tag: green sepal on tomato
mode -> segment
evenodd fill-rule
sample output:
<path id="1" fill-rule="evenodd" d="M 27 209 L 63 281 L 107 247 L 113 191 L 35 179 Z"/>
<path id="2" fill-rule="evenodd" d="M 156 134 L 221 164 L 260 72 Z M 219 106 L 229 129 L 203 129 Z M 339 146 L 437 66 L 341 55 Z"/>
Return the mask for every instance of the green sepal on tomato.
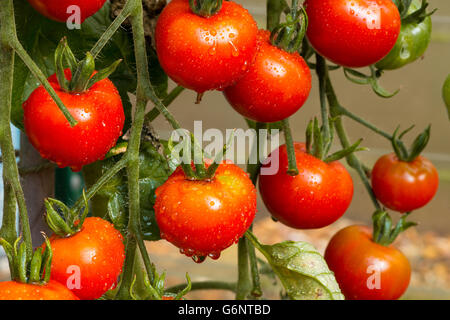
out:
<path id="1" fill-rule="evenodd" d="M 257 48 L 257 25 L 253 18 L 248 11 L 238 4 L 230 1 L 224 1 L 219 11 L 209 17 L 199 16 L 192 11 L 189 0 L 172 0 L 164 9 L 158 19 L 155 34 L 156 50 L 161 66 L 171 79 L 183 87 L 202 93 L 209 90 L 222 89 L 233 84 L 243 77 L 254 59 Z"/>
<path id="2" fill-rule="evenodd" d="M 375 65 L 379 70 L 393 70 L 398 69 L 421 58 L 427 49 L 430 42 L 432 29 L 432 21 L 430 15 L 424 17 L 422 21 L 402 21 L 402 25 L 399 37 L 394 47 L 389 54 Z M 421 5 L 419 0 L 414 0 L 409 8 L 408 13 L 411 14 L 420 9 Z"/>

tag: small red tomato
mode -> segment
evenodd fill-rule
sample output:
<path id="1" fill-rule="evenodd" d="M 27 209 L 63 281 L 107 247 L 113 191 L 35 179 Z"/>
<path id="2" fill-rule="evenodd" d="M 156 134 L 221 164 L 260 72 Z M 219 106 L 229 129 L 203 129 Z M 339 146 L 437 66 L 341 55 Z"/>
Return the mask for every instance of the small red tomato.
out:
<path id="1" fill-rule="evenodd" d="M 353 182 L 351 176 L 340 162 L 335 161 L 328 164 L 306 153 L 305 144 L 301 143 L 294 144 L 299 175 L 295 176 L 287 175 L 288 165 L 287 148 L 284 144 L 270 155 L 262 168 L 279 168 L 275 174 L 262 174 L 259 179 L 259 187 L 262 198 L 272 216 L 287 226 L 298 229 L 309 229 L 320 228 L 330 225 L 342 216 L 350 205 L 353 195 Z"/>
<path id="2" fill-rule="evenodd" d="M 400 33 L 401 25 L 400 13 L 392 0 L 306 0 L 304 4 L 309 20 L 307 35 L 309 41 L 316 51 L 326 58 L 335 63 L 347 67 L 364 67 L 374 64 L 386 56 L 394 46 Z"/>
<path id="3" fill-rule="evenodd" d="M 61 22 L 65 22 L 72 16 L 79 13 L 80 15 L 80 22 L 82 23 L 86 19 L 94 14 L 99 10 L 100 10 L 106 1 L 107 0 L 27 0 L 38 12 L 47 17 L 53 20 Z"/>
<path id="4" fill-rule="evenodd" d="M 254 64 L 249 68 L 249 72 L 235 85 L 225 89 L 224 94 L 231 106 L 238 112 L 245 117 L 260 122 L 277 122 L 289 117 L 295 113 L 303 106 L 309 95 L 311 88 L 311 74 L 309 68 L 302 57 L 297 53 L 289 53 L 278 48 L 270 43 L 270 32 L 265 30 L 260 30 L 259 34 L 260 46 Z"/>
<path id="5" fill-rule="evenodd" d="M 117 231 L 111 223 L 102 219 L 95 217 L 85 219 L 81 231 L 67 238 L 62 238 L 54 234 L 50 239 L 53 255 L 51 270 L 51 279 L 59 282 L 68 288 L 82 300 L 90 300 L 97 299 L 114 286 L 116 285 L 119 276 L 121 272 L 125 257 L 123 239 L 119 231 Z"/>
<path id="6" fill-rule="evenodd" d="M 256 190 L 248 176 L 242 169 L 231 163 L 221 163 L 218 168 L 214 177 L 211 181 L 195 181 L 187 179 L 182 169 L 178 168 L 169 178 L 166 183 L 159 187 L 156 191 L 156 201 L 154 207 L 156 216 L 156 220 L 161 232 L 161 237 L 178 247 L 182 253 L 192 257 L 198 262 L 204 257 L 208 256 L 214 259 L 218 259 L 221 251 L 227 248 L 238 241 L 250 226 L 255 216 L 256 210 Z"/>
<path id="7" fill-rule="evenodd" d="M 431 201 L 437 191 L 439 183 L 439 178 L 437 170 L 431 162 L 422 156 L 417 157 L 416 159 L 410 162 L 400 161 L 394 153 L 382 156 L 376 163 L 372 171 L 372 185 L 374 193 L 383 205 L 390 209 L 403 213 L 412 211 L 421 208 Z"/>
<path id="8" fill-rule="evenodd" d="M 122 133 L 125 117 L 120 96 L 117 89 L 109 79 L 105 79 L 96 83 L 85 92 L 76 94 L 63 91 L 59 85 L 56 76 L 52 75 L 48 80 L 71 114 L 78 123 L 75 127 L 71 126 L 43 86 L 38 87 L 23 104 L 25 131 L 32 145 L 38 150 L 42 157 L 54 162 L 61 167 L 69 166 L 75 171 L 79 171 L 83 166 L 102 159 L 115 144 Z M 70 71 L 66 70 L 66 78 L 71 79 Z"/>
<path id="9" fill-rule="evenodd" d="M 362 226 L 350 226 L 339 231 L 331 240 L 326 249 L 325 255 L 325 259 L 329 267 L 334 273 L 337 281 L 346 299 L 353 300 L 395 300 L 401 297 L 408 287 L 411 275 L 411 270 L 409 262 L 405 256 L 398 250 L 391 246 L 383 246 L 372 241 L 372 236 L 369 228 Z"/>
<path id="10" fill-rule="evenodd" d="M 257 27 L 256 23 L 248 11 L 238 4 L 230 1 L 224 1 L 221 10 L 209 18 L 198 16 L 191 11 L 188 0 L 173 0 L 163 10 L 157 22 L 155 37 L 157 54 L 161 65 L 165 72 L 176 82 L 184 87 L 202 93 L 208 90 L 222 89 L 233 84 L 244 75 L 248 67 L 253 61 L 257 48 Z"/>
<path id="11" fill-rule="evenodd" d="M 64 286 L 58 282 L 51 280 L 47 284 L 43 285 L 27 284 L 21 283 L 14 281 L 0 282 L 0 300 L 78 300 L 80 299 Z"/>

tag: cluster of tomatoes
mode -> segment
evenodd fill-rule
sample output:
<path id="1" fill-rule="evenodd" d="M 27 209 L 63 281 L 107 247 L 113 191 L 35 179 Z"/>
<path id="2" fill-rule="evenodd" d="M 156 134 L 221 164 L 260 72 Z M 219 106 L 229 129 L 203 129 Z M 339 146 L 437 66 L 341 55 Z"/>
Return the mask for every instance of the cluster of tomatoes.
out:
<path id="1" fill-rule="evenodd" d="M 252 16 L 241 5 L 225 0 L 218 11 L 206 16 L 194 12 L 189 0 L 172 0 L 161 13 L 157 23 L 155 35 L 156 50 L 162 68 L 178 84 L 201 94 L 209 90 L 221 90 L 232 107 L 246 118 L 265 123 L 279 122 L 295 114 L 305 104 L 311 89 L 311 73 L 308 65 L 298 52 L 288 52 L 273 44 L 269 30 L 259 30 Z M 246 173 L 232 162 L 221 162 L 212 179 L 189 179 L 180 166 L 156 192 L 155 214 L 162 237 L 180 248 L 181 252 L 200 262 L 208 256 L 216 260 L 222 251 L 238 241 L 251 225 L 256 213 L 256 188 Z M 63 89 L 55 75 L 48 80 L 78 124 L 72 128 L 42 85 L 36 89 L 24 104 L 24 118 L 26 133 L 41 155 L 63 167 L 69 166 L 77 171 L 87 164 L 102 159 L 122 134 L 124 114 L 119 94 L 109 79 L 100 80 L 83 92 L 73 93 Z M 344 166 L 338 161 L 328 163 L 308 153 L 304 143 L 294 143 L 294 149 L 299 173 L 295 176 L 288 175 L 287 147 L 282 146 L 268 157 L 265 166 L 277 161 L 279 170 L 276 174 L 259 176 L 259 188 L 263 201 L 274 218 L 290 227 L 300 229 L 322 228 L 338 220 L 349 207 L 353 196 L 353 181 Z M 364 67 L 378 63 L 395 48 L 402 26 L 399 12 L 392 0 L 305 0 L 304 5 L 308 18 L 307 38 L 316 52 L 336 64 L 347 67 Z M 375 243 L 367 227 L 353 226 L 341 231 L 332 238 L 324 256 L 348 299 L 398 299 L 408 287 L 411 267 L 405 257 L 395 248 Z M 109 223 L 97 218 L 87 218 L 80 231 L 66 238 L 54 236 L 50 240 L 53 249 L 52 280 L 42 291 L 54 290 L 57 280 L 65 286 L 74 279 L 66 271 L 72 266 L 79 266 L 80 285 L 70 289 L 80 299 L 96 299 L 116 284 L 124 259 L 124 249 L 120 233 Z M 436 170 L 428 160 L 420 156 L 408 162 L 399 160 L 395 155 L 386 155 L 379 160 L 372 171 L 372 184 L 375 195 L 385 207 L 404 213 L 422 207 L 430 201 L 437 190 L 438 178 Z M 0 285 L 0 291 L 23 295 L 24 299 L 35 293 L 36 287 L 29 291 L 24 286 L 34 285 L 9 282 Z M 29 0 L 32 5 L 45 15 L 60 21 L 68 17 L 50 12 L 45 0 Z M 368 269 L 371 265 L 379 268 L 381 282 L 375 290 L 367 287 Z M 98 10 L 105 1 L 89 1 L 89 8 L 82 8 L 83 20 Z M 65 77 L 70 82 L 72 75 L 66 71 Z M 66 1 L 59 1 L 62 7 L 67 7 Z"/>

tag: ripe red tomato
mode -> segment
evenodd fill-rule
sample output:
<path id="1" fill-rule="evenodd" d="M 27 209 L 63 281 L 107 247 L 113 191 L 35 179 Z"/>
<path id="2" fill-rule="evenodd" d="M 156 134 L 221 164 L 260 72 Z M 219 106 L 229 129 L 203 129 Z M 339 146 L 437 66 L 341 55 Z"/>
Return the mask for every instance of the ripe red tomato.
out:
<path id="1" fill-rule="evenodd" d="M 78 11 L 68 10 L 70 7 L 74 5 L 79 7 L 81 16 L 80 18 L 82 23 L 86 19 L 94 14 L 99 10 L 100 10 L 106 1 L 107 0 L 27 0 L 38 12 L 47 17 L 53 20 L 61 22 L 66 22 L 68 18 Z"/>
<path id="2" fill-rule="evenodd" d="M 242 169 L 229 162 L 220 164 L 213 179 L 209 181 L 195 181 L 187 179 L 184 173 L 180 167 L 169 177 L 168 181 L 156 190 L 156 201 L 154 207 L 156 216 L 156 220 L 161 232 L 161 237 L 178 247 L 182 253 L 193 258 L 198 262 L 200 257 L 208 256 L 214 259 L 218 259 L 221 251 L 227 248 L 238 241 L 250 226 L 256 213 L 256 190 L 248 176 Z"/>
<path id="3" fill-rule="evenodd" d="M 261 175 L 259 179 L 259 187 L 262 198 L 267 208 L 273 217 L 289 227 L 300 229 L 306 229 L 321 228 L 331 224 L 341 217 L 349 207 L 353 194 L 353 182 L 351 176 L 340 162 L 326 163 L 306 153 L 306 149 L 303 143 L 294 143 L 299 174 L 295 176 L 287 175 L 288 165 L 288 160 L 286 146 L 284 145 L 270 155 L 262 168 L 279 167 L 278 171 L 272 175 Z"/>
<path id="4" fill-rule="evenodd" d="M 236 85 L 226 88 L 224 92 L 225 96 L 232 107 L 243 116 L 256 121 L 265 122 L 277 122 L 289 117 L 295 113 L 303 106 L 309 95 L 311 88 L 311 74 L 308 66 L 302 57 L 297 53 L 291 54 L 278 48 L 270 43 L 270 32 L 265 30 L 260 30 L 259 35 L 260 46 L 254 64 L 250 67 L 248 72 Z"/>
<path id="5" fill-rule="evenodd" d="M 203 93 L 208 90 L 221 89 L 233 84 L 244 75 L 248 67 L 253 61 L 257 48 L 257 27 L 256 23 L 248 11 L 238 4 L 230 1 L 224 1 L 221 10 L 209 18 L 200 17 L 191 11 L 188 0 L 173 0 L 165 8 L 158 19 L 155 33 L 156 49 L 160 63 L 166 73 L 176 82 L 184 87 Z"/>
<path id="6" fill-rule="evenodd" d="M 105 79 L 96 83 L 84 93 L 76 94 L 67 93 L 61 89 L 54 74 L 48 80 L 71 114 L 78 123 L 75 127 L 71 126 L 43 86 L 37 88 L 23 105 L 25 130 L 30 141 L 40 153 L 42 157 L 54 162 L 61 167 L 69 166 L 75 171 L 79 171 L 83 166 L 104 158 L 106 154 L 116 143 L 117 139 L 121 136 L 125 118 L 120 96 L 117 89 L 109 79 Z M 71 75 L 68 69 L 65 76 L 70 79 Z"/>
<path id="7" fill-rule="evenodd" d="M 14 281 L 0 282 L 0 300 L 78 300 L 80 299 L 64 286 L 58 282 L 51 280 L 45 285 L 41 285 L 27 284 L 21 283 Z"/>
<path id="8" fill-rule="evenodd" d="M 114 286 L 116 285 L 118 278 L 121 272 L 125 257 L 123 239 L 119 231 L 116 230 L 112 224 L 102 219 L 96 217 L 92 217 L 85 220 L 81 231 L 70 237 L 64 239 L 54 234 L 50 239 L 53 252 L 51 275 L 51 279 L 57 281 L 66 286 L 82 300 L 90 300 L 97 299 Z"/>
<path id="9" fill-rule="evenodd" d="M 439 178 L 437 170 L 429 160 L 421 156 L 410 162 L 400 161 L 394 153 L 382 156 L 376 163 L 372 171 L 372 185 L 374 193 L 383 205 L 390 209 L 403 213 L 412 211 L 421 208 L 431 201 L 437 191 L 439 183 Z"/>
<path id="10" fill-rule="evenodd" d="M 309 20 L 307 36 L 314 49 L 326 58 L 337 64 L 347 67 L 363 67 L 371 65 L 377 62 L 387 55 L 395 45 L 401 29 L 401 21 L 398 9 L 392 0 L 306 0 L 304 4 Z"/>
<path id="11" fill-rule="evenodd" d="M 394 300 L 400 298 L 408 287 L 411 275 L 411 270 L 409 262 L 405 256 L 398 250 L 392 246 L 386 247 L 373 242 L 371 232 L 369 228 L 362 226 L 350 226 L 339 231 L 331 240 L 327 247 L 325 254 L 325 259 L 329 267 L 335 274 L 336 279 L 345 297 L 350 300 Z"/>

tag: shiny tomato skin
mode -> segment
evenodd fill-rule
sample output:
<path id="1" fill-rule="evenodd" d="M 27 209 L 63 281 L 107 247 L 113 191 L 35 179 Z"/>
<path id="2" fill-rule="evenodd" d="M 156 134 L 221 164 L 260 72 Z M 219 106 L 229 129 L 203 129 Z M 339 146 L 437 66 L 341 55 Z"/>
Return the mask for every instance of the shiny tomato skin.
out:
<path id="1" fill-rule="evenodd" d="M 66 286 L 76 295 L 83 300 L 90 300 L 97 299 L 117 284 L 118 278 L 121 272 L 125 257 L 125 252 L 122 235 L 114 227 L 110 222 L 97 217 L 90 217 L 85 220 L 81 231 L 70 237 L 64 239 L 54 234 L 50 239 L 53 252 L 51 279 L 57 281 Z M 76 287 L 77 283 L 75 279 L 78 271 L 80 277 L 79 288 Z M 79 268 L 79 270 L 75 270 L 74 266 Z"/>
<path id="2" fill-rule="evenodd" d="M 392 0 L 306 0 L 304 4 L 309 20 L 307 35 L 309 41 L 316 51 L 326 58 L 335 63 L 350 68 L 369 66 L 377 62 L 387 55 L 394 46 L 400 33 L 401 25 L 400 13 Z"/>
<path id="3" fill-rule="evenodd" d="M 186 88 L 202 93 L 209 90 L 222 89 L 233 84 L 243 76 L 254 59 L 257 48 L 257 33 L 258 29 L 256 23 L 248 11 L 238 4 L 230 1 L 224 1 L 221 10 L 209 18 L 200 17 L 191 11 L 188 0 L 173 0 L 165 8 L 158 19 L 155 34 L 156 50 L 161 65 L 165 72 L 176 82 Z"/>
<path id="4" fill-rule="evenodd" d="M 122 102 L 118 90 L 108 78 L 98 82 L 85 92 L 78 94 L 73 94 L 63 91 L 59 85 L 55 75 L 47 79 L 71 114 L 78 123 L 75 127 L 71 126 L 43 86 L 38 86 L 23 105 L 25 130 L 30 141 L 43 157 L 55 163 L 60 167 L 70 167 L 75 171 L 79 171 L 83 166 L 104 158 L 107 153 L 116 143 L 118 139 L 122 134 L 125 118 Z M 70 71 L 66 71 L 66 78 L 71 79 Z"/>
<path id="5" fill-rule="evenodd" d="M 275 175 L 261 174 L 259 180 L 259 190 L 265 205 L 274 218 L 287 226 L 298 229 L 311 229 L 320 228 L 330 225 L 341 217 L 349 207 L 353 196 L 353 180 L 343 165 L 336 161 L 328 164 L 306 153 L 305 145 L 301 143 L 294 143 L 295 150 L 299 172 L 298 176 L 291 176 L 287 174 L 288 162 L 286 146 L 282 146 L 270 154 L 263 167 L 267 168 L 278 164 L 278 170 Z"/>
<path id="6" fill-rule="evenodd" d="M 58 282 L 51 280 L 45 285 L 24 284 L 14 281 L 0 282 L 0 300 L 78 300 L 80 299 L 64 286 Z"/>
<path id="7" fill-rule="evenodd" d="M 329 267 L 333 272 L 344 296 L 349 300 L 395 300 L 400 298 L 409 286 L 411 274 L 411 268 L 408 259 L 397 249 L 392 246 L 382 246 L 372 241 L 371 231 L 368 227 L 354 225 L 345 228 L 339 231 L 330 241 L 325 252 L 325 259 Z M 375 272 L 379 272 L 378 276 Z"/>
<path id="8" fill-rule="evenodd" d="M 166 183 L 159 187 L 156 191 L 156 201 L 154 207 L 156 216 L 156 220 L 161 232 L 161 237 L 167 240 L 180 249 L 180 251 L 188 256 L 197 257 L 204 257 L 208 256 L 214 259 L 219 258 L 221 252 L 239 240 L 252 223 L 256 212 L 256 190 L 248 176 L 242 169 L 231 163 L 227 162 L 219 165 L 214 178 L 210 181 L 198 181 L 188 180 L 180 167 L 169 178 Z"/>
<path id="9" fill-rule="evenodd" d="M 91 16 L 101 9 L 104 4 L 107 0 L 28 0 L 29 3 L 40 13 L 50 19 L 61 22 L 66 22 L 68 18 L 74 14 L 73 10 L 67 13 L 69 6 L 75 5 L 80 8 L 81 17 L 81 22 L 84 22 L 85 19 Z"/>
<path id="10" fill-rule="evenodd" d="M 439 176 L 435 167 L 429 160 L 421 155 L 411 162 L 400 161 L 396 155 L 393 153 L 381 157 L 376 163 L 372 171 L 372 185 L 374 193 L 383 205 L 392 210 L 404 213 L 418 209 L 424 206 L 432 200 L 436 193 L 439 185 Z"/>
<path id="11" fill-rule="evenodd" d="M 265 30 L 259 30 L 259 40 L 260 46 L 255 61 L 250 67 L 248 73 L 239 81 L 233 86 L 229 87 L 224 90 L 224 94 L 231 106 L 238 112 L 245 117 L 252 120 L 269 123 L 280 121 L 291 116 L 295 113 L 303 106 L 309 95 L 311 88 L 311 75 L 309 67 L 301 56 L 297 53 L 289 53 L 278 48 L 270 44 L 270 32 Z"/>

